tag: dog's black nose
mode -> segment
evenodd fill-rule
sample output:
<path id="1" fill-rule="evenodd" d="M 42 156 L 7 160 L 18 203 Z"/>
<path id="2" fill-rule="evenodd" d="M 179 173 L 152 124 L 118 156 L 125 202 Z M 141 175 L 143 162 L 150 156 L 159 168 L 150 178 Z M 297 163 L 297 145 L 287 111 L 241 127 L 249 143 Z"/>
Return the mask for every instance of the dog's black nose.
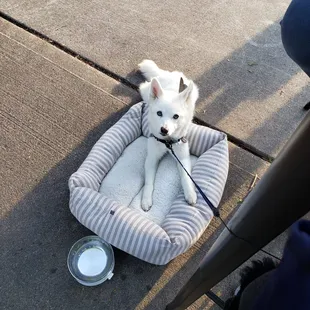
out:
<path id="1" fill-rule="evenodd" d="M 168 130 L 166 128 L 162 127 L 161 128 L 161 133 L 166 134 L 168 134 Z"/>

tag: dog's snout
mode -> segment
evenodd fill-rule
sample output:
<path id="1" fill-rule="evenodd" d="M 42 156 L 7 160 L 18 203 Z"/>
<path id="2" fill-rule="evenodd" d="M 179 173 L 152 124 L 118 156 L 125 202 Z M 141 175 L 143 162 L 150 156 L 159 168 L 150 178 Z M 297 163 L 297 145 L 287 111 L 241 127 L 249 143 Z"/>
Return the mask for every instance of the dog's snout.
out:
<path id="1" fill-rule="evenodd" d="M 161 127 L 161 133 L 166 134 L 168 134 L 168 130 L 164 127 Z"/>

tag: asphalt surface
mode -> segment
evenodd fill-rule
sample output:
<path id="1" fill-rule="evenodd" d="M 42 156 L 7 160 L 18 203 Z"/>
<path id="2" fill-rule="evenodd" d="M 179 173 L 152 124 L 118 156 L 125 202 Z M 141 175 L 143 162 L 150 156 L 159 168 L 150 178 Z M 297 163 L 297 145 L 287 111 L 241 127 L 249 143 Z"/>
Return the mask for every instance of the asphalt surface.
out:
<path id="1" fill-rule="evenodd" d="M 165 68 L 182 70 L 199 83 L 201 96 L 197 108 L 197 115 L 200 120 L 225 131 L 244 142 L 251 150 L 255 149 L 275 157 L 304 115 L 301 108 L 310 96 L 307 78 L 285 54 L 281 46 L 279 21 L 289 1 L 256 1 L 249 3 L 243 0 L 225 1 L 194 1 L 186 5 L 172 1 L 164 4 L 159 2 L 113 2 L 89 1 L 76 3 L 72 1 L 0 1 L 0 10 L 24 24 L 24 28 L 30 27 L 61 44 L 63 49 L 72 49 L 71 55 L 54 46 L 52 42 L 33 35 L 10 22 L 0 18 L 0 157 L 0 186 L 1 190 L 0 221 L 0 241 L 3 249 L 0 253 L 0 309 L 164 309 L 191 275 L 223 228 L 214 219 L 199 241 L 188 251 L 165 266 L 152 266 L 115 248 L 116 264 L 113 279 L 95 288 L 82 287 L 72 278 L 67 269 L 66 260 L 69 249 L 76 240 L 91 233 L 71 215 L 68 206 L 69 196 L 67 182 L 70 175 L 77 169 L 99 137 L 127 111 L 130 105 L 141 99 L 135 90 L 115 80 L 115 75 L 136 86 L 142 79 L 136 71 L 136 65 L 144 58 L 152 58 Z M 269 166 L 267 162 L 235 145 L 230 143 L 230 172 L 221 205 L 222 216 L 228 221 L 250 189 L 257 173 L 260 178 Z M 238 270 L 212 289 L 225 300 L 235 288 L 239 277 Z M 274 254 L 281 255 L 286 238 L 286 232 L 266 247 Z M 208 298 L 203 297 L 188 309 L 219 309 Z M 78 55 L 84 56 L 106 72 L 112 72 L 112 78 L 82 61 Z"/>
<path id="2" fill-rule="evenodd" d="M 116 260 L 115 275 L 112 280 L 94 288 L 83 287 L 72 278 L 67 269 L 66 258 L 71 245 L 81 237 L 90 234 L 70 213 L 68 206 L 69 196 L 67 182 L 70 175 L 77 169 L 99 137 L 126 112 L 130 105 L 141 100 L 135 91 L 119 83 L 53 46 L 6 21 L 0 19 L 0 62 L 1 74 L 0 93 L 1 140 L 0 157 L 1 211 L 0 240 L 3 249 L 0 253 L 1 294 L 0 309 L 163 309 L 194 271 L 202 258 L 222 229 L 217 221 L 213 221 L 199 241 L 188 251 L 165 266 L 153 266 L 115 249 Z M 228 181 L 221 205 L 223 217 L 228 218 L 249 190 L 256 173 L 261 176 L 268 167 L 268 163 L 230 143 L 231 164 Z M 195 304 L 193 309 L 216 309 L 209 300 L 203 298 Z M 223 295 L 221 285 L 216 291 Z"/>
<path id="3" fill-rule="evenodd" d="M 180 1 L 106 1 L 93 0 L 89 1 L 56 0 L 44 2 L 36 0 L 25 1 L 13 0 L 0 0 L 0 10 L 19 21 L 105 68 L 135 84 L 142 80 L 136 73 L 137 65 L 144 58 L 154 59 L 163 68 L 182 71 L 195 80 L 200 88 L 200 97 L 197 107 L 197 115 L 207 123 L 229 133 L 255 148 L 273 157 L 277 155 L 282 147 L 304 116 L 303 105 L 309 101 L 310 93 L 308 78 L 289 58 L 282 47 L 280 31 L 280 21 L 291 0 L 231 0 L 208 1 L 195 0 L 185 4 Z"/>

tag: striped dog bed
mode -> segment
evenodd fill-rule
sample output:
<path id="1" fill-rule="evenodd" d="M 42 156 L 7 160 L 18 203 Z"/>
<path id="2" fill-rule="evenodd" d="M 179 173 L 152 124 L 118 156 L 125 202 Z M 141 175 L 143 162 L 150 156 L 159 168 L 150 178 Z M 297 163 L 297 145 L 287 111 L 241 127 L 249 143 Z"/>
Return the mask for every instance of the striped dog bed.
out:
<path id="1" fill-rule="evenodd" d="M 194 207 L 188 205 L 185 200 L 177 172 L 177 164 L 170 154 L 164 157 L 159 166 L 156 178 L 153 199 L 153 206 L 149 212 L 142 211 L 140 207 L 141 201 L 141 194 L 144 178 L 144 162 L 146 154 L 146 141 L 150 134 L 148 127 L 148 106 L 142 102 L 135 105 L 113 126 L 99 139 L 79 169 L 69 178 L 70 200 L 70 209 L 74 216 L 85 226 L 114 246 L 147 262 L 159 265 L 163 265 L 184 252 L 197 241 L 207 227 L 213 217 L 213 213 L 199 194 L 197 202 Z M 192 176 L 214 205 L 218 206 L 224 189 L 228 172 L 228 145 L 226 135 L 206 127 L 191 124 L 188 136 L 193 165 Z M 165 183 L 160 175 L 165 175 Z"/>

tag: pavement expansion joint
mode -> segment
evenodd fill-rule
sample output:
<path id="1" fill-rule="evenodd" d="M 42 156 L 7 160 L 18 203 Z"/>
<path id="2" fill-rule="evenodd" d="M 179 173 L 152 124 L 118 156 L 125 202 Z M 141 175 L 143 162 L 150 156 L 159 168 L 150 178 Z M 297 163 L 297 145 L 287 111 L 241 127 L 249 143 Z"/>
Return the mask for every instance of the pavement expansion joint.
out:
<path id="1" fill-rule="evenodd" d="M 41 33 L 19 21 L 0 11 L 0 17 L 12 23 L 17 26 L 47 42 L 66 53 L 88 65 L 127 86 L 134 90 L 138 91 L 138 86 L 132 83 L 125 78 L 115 73 L 104 67 L 99 65 L 88 58 L 78 53 L 58 42 Z M 275 158 L 271 156 L 266 153 L 259 150 L 253 146 L 226 132 L 225 132 L 230 142 L 267 162 L 271 163 Z M 195 116 L 194 122 L 201 125 L 217 130 L 224 132 L 223 131 L 207 123 L 196 117 Z"/>

